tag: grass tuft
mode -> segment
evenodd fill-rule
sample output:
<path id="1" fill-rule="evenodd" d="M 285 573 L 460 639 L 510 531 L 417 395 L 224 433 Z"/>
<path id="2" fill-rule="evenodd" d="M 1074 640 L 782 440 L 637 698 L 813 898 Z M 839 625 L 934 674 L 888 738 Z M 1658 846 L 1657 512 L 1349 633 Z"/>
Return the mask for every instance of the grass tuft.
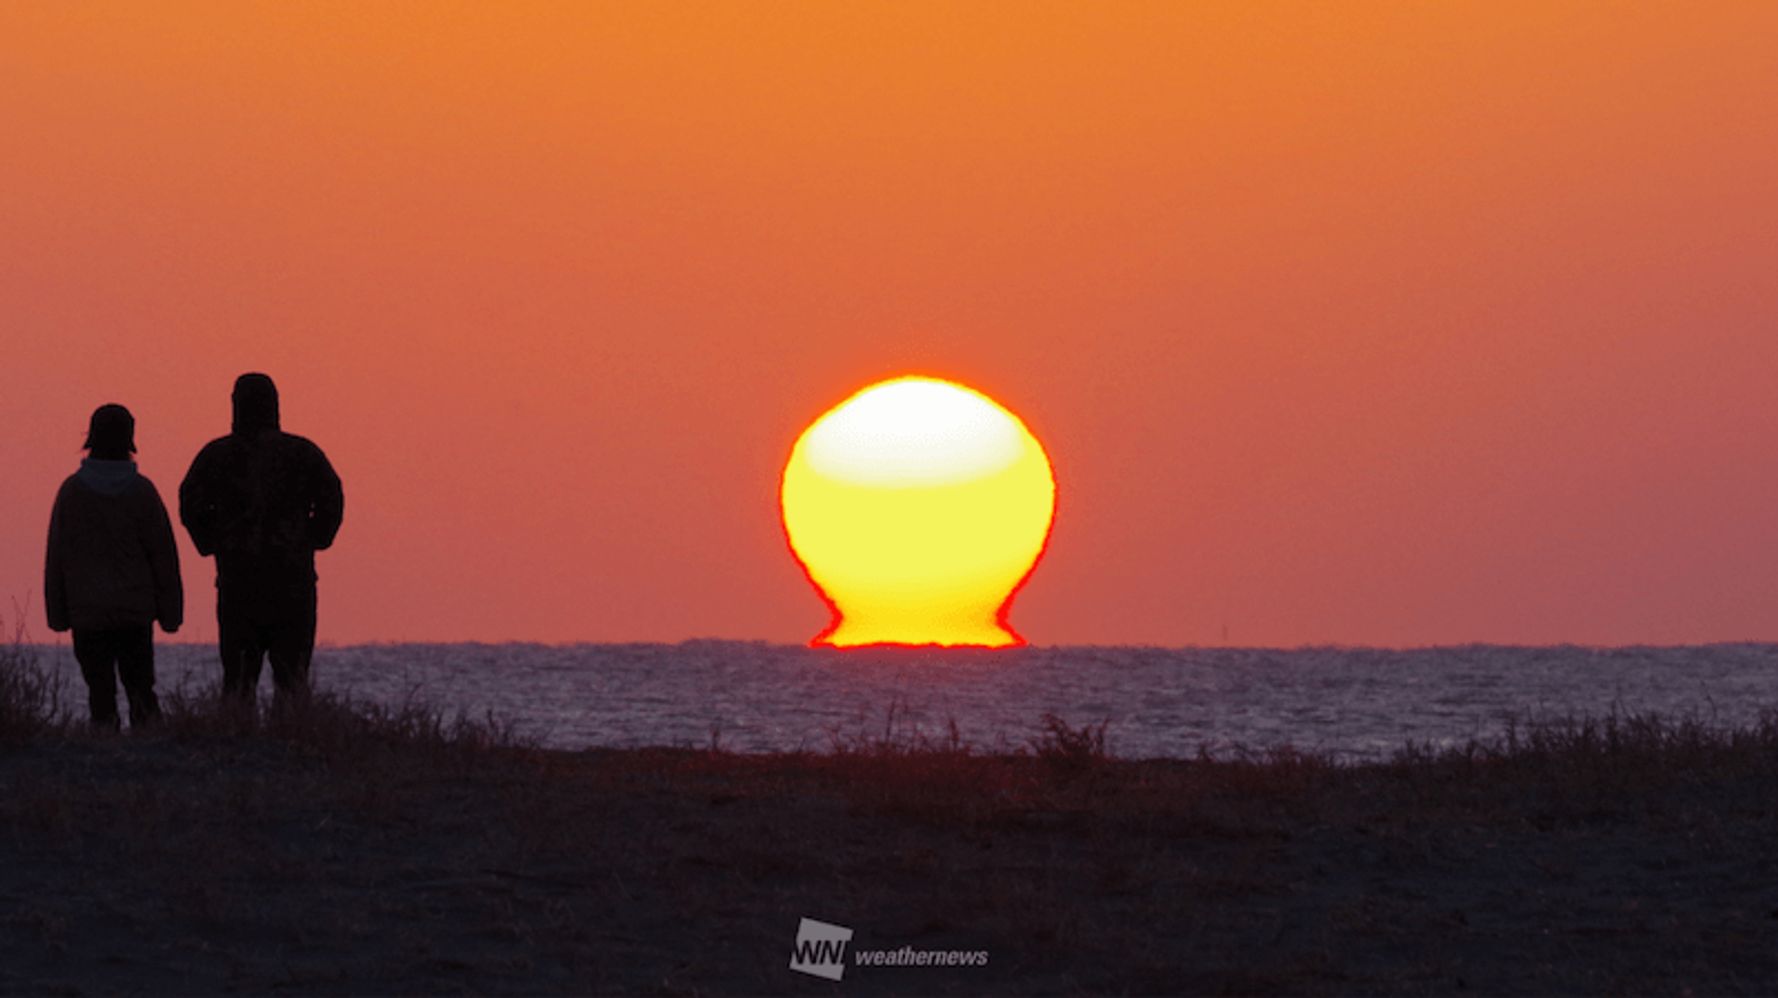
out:
<path id="1" fill-rule="evenodd" d="M 1104 719 L 1097 724 L 1086 723 L 1076 727 L 1054 713 L 1046 712 L 1040 718 L 1040 733 L 1029 741 L 1030 748 L 1037 757 L 1044 760 L 1061 772 L 1072 773 L 1088 771 L 1107 761 L 1106 733 L 1109 721 Z"/>
<path id="2" fill-rule="evenodd" d="M 43 667 L 34 650 L 28 643 L 23 620 L 15 621 L 10 644 L 0 646 L 0 741 L 16 742 L 66 730 L 67 725 L 62 678 Z"/>

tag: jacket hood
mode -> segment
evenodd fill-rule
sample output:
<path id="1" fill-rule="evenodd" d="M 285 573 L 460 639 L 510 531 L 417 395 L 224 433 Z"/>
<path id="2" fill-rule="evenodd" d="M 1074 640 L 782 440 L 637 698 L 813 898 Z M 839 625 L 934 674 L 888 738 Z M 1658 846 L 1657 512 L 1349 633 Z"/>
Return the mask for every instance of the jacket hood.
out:
<path id="1" fill-rule="evenodd" d="M 240 376 L 235 383 L 232 396 L 233 408 L 232 432 L 239 434 L 280 427 L 278 393 L 273 381 L 266 375 L 258 373 L 248 373 Z"/>
<path id="2" fill-rule="evenodd" d="M 82 461 L 76 476 L 87 487 L 100 494 L 113 496 L 121 494 L 132 485 L 138 475 L 136 462 L 129 460 L 114 460 L 87 458 Z"/>

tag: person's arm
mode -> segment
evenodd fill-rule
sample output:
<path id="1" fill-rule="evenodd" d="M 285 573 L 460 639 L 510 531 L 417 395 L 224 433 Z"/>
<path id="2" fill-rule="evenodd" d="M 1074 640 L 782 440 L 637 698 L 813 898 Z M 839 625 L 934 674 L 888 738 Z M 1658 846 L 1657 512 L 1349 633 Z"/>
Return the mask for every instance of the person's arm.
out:
<path id="1" fill-rule="evenodd" d="M 48 628 L 53 632 L 64 632 L 70 629 L 64 568 L 65 552 L 65 534 L 62 509 L 65 486 L 64 491 L 59 491 L 52 510 L 48 534 L 45 565 L 44 597 Z"/>
<path id="2" fill-rule="evenodd" d="M 180 520 L 187 530 L 199 554 L 207 557 L 215 552 L 216 511 L 208 459 L 209 448 L 205 448 L 195 457 L 178 490 L 178 500 Z"/>
<path id="3" fill-rule="evenodd" d="M 156 489 L 150 483 L 148 490 L 151 506 L 145 525 L 147 535 L 143 540 L 148 554 L 155 590 L 156 616 L 164 632 L 171 634 L 177 632 L 183 621 L 183 589 L 177 547 L 168 512 Z"/>
<path id="4" fill-rule="evenodd" d="M 316 446 L 314 450 L 316 485 L 310 512 L 310 539 L 315 550 L 325 550 L 333 543 L 343 519 L 343 491 L 340 479 L 323 452 Z"/>

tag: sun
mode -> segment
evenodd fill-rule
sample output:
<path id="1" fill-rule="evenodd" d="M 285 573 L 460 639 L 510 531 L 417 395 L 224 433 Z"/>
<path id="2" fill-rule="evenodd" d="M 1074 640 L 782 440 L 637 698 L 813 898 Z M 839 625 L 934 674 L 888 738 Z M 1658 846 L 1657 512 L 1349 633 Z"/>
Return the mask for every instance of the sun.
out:
<path id="1" fill-rule="evenodd" d="M 833 612 L 830 624 L 810 644 L 844 647 L 889 644 L 1005 647 L 1025 642 L 1007 623 L 1012 599 L 1044 553 L 1054 517 L 1057 490 L 1052 469 L 1042 445 L 1018 417 L 980 392 L 953 382 L 920 375 L 883 381 L 859 391 L 814 421 L 796 441 L 783 474 L 780 499 L 783 524 L 792 552 Z"/>

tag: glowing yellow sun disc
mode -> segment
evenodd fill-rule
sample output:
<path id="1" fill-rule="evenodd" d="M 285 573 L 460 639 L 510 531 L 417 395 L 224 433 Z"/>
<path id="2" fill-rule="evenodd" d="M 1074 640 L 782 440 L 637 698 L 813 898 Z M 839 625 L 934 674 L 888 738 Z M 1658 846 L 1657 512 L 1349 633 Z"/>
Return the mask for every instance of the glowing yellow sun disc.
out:
<path id="1" fill-rule="evenodd" d="M 926 377 L 903 377 L 870 385 L 822 415 L 796 441 L 783 474 L 780 499 L 784 526 L 793 553 L 832 610 L 832 623 L 811 641 L 817 645 L 926 644 L 1000 647 L 1025 643 L 1006 623 L 1012 599 L 1043 553 L 1055 513 L 1055 481 L 1043 447 L 1017 416 L 979 392 L 952 382 Z"/>

